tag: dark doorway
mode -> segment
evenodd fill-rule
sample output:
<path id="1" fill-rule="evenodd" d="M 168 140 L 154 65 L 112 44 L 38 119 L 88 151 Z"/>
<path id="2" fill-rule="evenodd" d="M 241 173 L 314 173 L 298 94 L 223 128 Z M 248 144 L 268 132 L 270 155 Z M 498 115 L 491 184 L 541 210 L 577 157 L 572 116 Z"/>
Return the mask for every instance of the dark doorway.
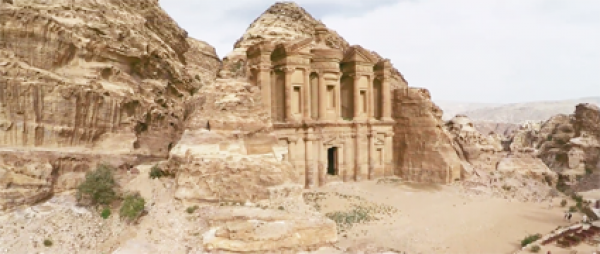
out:
<path id="1" fill-rule="evenodd" d="M 327 150 L 328 158 L 327 156 L 328 160 L 327 174 L 330 175 L 338 175 L 337 160 L 337 147 L 332 147 Z"/>

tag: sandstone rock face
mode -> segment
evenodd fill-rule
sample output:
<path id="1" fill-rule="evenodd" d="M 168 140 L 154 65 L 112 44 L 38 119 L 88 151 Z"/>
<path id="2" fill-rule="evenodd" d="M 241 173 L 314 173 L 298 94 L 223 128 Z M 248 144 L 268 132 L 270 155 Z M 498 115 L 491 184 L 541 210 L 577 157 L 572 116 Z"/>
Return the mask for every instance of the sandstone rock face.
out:
<path id="1" fill-rule="evenodd" d="M 557 174 L 549 169 L 537 156 L 535 150 L 529 146 L 537 140 L 529 136 L 532 136 L 528 130 L 532 132 L 539 130 L 540 125 L 535 123 L 526 123 L 521 127 L 521 131 L 516 133 L 512 138 L 512 140 L 508 140 L 501 135 L 493 133 L 489 135 L 482 134 L 476 128 L 474 123 L 465 115 L 458 115 L 446 122 L 445 126 L 453 140 L 458 146 L 458 153 L 461 158 L 466 164 L 465 168 L 470 169 L 471 167 L 472 171 L 467 170 L 466 178 L 470 177 L 480 180 L 496 173 L 500 175 L 520 178 L 527 177 L 545 182 L 556 183 L 557 178 Z"/>
<path id="2" fill-rule="evenodd" d="M 600 160 L 600 110 L 597 106 L 590 104 L 580 104 L 576 106 L 575 112 L 572 116 L 560 115 L 553 117 L 544 123 L 538 135 L 539 142 L 539 155 L 550 168 L 555 171 L 565 175 L 584 175 L 586 171 L 593 172 L 598 170 L 598 164 Z"/>
<path id="3" fill-rule="evenodd" d="M 394 90 L 392 116 L 396 122 L 394 129 L 394 155 L 396 167 L 396 174 L 410 181 L 443 183 L 447 183 L 461 178 L 462 163 L 458 153 L 459 149 L 448 132 L 443 127 L 442 112 L 432 101 L 428 90 L 416 88 Z"/>
<path id="4" fill-rule="evenodd" d="M 49 4 L 45 1 L 3 1 L 0 5 L 0 145 L 5 153 L 27 151 L 40 159 L 39 163 L 53 165 L 56 175 L 52 181 L 68 182 L 69 189 L 78 183 L 67 179 L 77 178 L 96 163 L 96 157 L 110 154 L 120 161 L 126 157 L 131 162 L 141 157 L 166 157 L 169 150 L 180 137 L 184 127 L 185 115 L 184 101 L 203 84 L 194 75 L 208 80 L 215 75 L 219 61 L 209 46 L 194 42 L 191 48 L 187 35 L 158 5 L 158 1 L 148 0 L 128 2 L 110 0 L 78 1 L 57 0 Z M 87 161 L 91 163 L 72 172 L 60 167 L 70 155 L 80 163 Z M 188 54 L 189 50 L 202 51 L 204 55 Z M 19 167 L 7 166 L 3 171 L 12 171 Z"/>
<path id="5" fill-rule="evenodd" d="M 556 183 L 558 178 L 558 174 L 552 171 L 538 158 L 528 154 L 512 154 L 507 156 L 500 159 L 497 165 L 496 170 L 500 172 L 505 174 L 510 173 L 514 173 L 525 176 L 528 176 L 541 181 L 546 181 L 550 178 L 552 183 Z"/>
<path id="6" fill-rule="evenodd" d="M 463 115 L 457 115 L 457 116 L 448 121 L 445 126 L 452 135 L 454 140 L 459 146 L 465 160 L 478 169 L 489 171 L 495 170 L 496 166 L 501 158 L 504 157 L 503 150 L 501 143 L 501 138 L 497 135 L 483 135 L 476 129 L 473 122 L 467 117 Z"/>

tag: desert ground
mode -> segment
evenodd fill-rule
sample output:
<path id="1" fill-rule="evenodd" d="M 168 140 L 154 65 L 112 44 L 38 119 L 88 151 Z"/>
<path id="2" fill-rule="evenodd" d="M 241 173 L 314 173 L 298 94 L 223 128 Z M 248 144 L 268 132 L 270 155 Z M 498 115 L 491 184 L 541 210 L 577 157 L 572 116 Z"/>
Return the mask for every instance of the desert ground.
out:
<path id="1" fill-rule="evenodd" d="M 318 249 L 312 254 L 364 253 L 353 250 L 378 249 L 411 254 L 446 253 L 450 254 L 515 253 L 520 250 L 520 240 L 528 235 L 537 233 L 546 234 L 560 226 L 566 226 L 581 220 L 580 214 L 575 214 L 570 223 L 563 219 L 564 207 L 559 206 L 562 196 L 552 199 L 553 207 L 549 208 L 550 200 L 525 202 L 482 194 L 474 194 L 466 191 L 460 184 L 446 185 L 409 183 L 396 178 L 388 178 L 371 181 L 339 184 L 333 183 L 304 193 L 304 201 L 324 214 L 343 213 L 361 207 L 376 219 L 340 228 L 338 241 L 333 248 Z M 96 212 L 77 206 L 72 193 L 60 194 L 45 202 L 13 213 L 0 215 L 0 247 L 0 253 L 62 253 L 67 250 L 76 253 L 106 253 L 123 254 L 146 253 L 203 253 L 201 236 L 205 226 L 196 219 L 203 214 L 186 214 L 185 209 L 189 205 L 173 200 L 172 179 L 149 179 L 147 175 L 150 165 L 140 167 L 140 175 L 120 178 L 128 189 L 140 192 L 148 201 L 148 212 L 136 226 L 124 225 L 114 216 L 104 222 Z M 551 250 L 553 254 L 572 253 L 573 249 L 563 249 L 543 245 L 541 253 Z M 595 247 L 583 244 L 575 249 L 581 253 L 592 253 Z M 45 248 L 41 245 L 44 239 L 53 239 L 54 246 Z M 568 206 L 573 203 L 570 199 Z"/>
<path id="2" fill-rule="evenodd" d="M 550 201 L 540 202 L 523 202 L 484 195 L 471 195 L 463 193 L 460 187 L 455 185 L 414 184 L 399 181 L 395 182 L 370 181 L 326 186 L 315 191 L 325 193 L 320 202 L 323 214 L 346 209 L 353 203 L 361 203 L 342 197 L 347 196 L 357 196 L 378 204 L 378 206 L 389 206 L 398 211 L 394 214 L 381 216 L 381 220 L 356 225 L 345 232 L 340 233 L 339 247 L 345 248 L 358 245 L 375 245 L 409 253 L 446 253 L 450 254 L 513 253 L 520 250 L 520 240 L 528 235 L 537 233 L 546 234 L 560 226 L 567 226 L 582 219 L 579 214 L 574 214 L 571 223 L 563 220 L 564 208 L 559 205 L 562 198 L 553 198 L 553 208 L 549 208 Z M 540 254 L 550 250 L 554 253 L 571 253 L 571 250 L 543 246 Z M 582 245 L 576 249 L 582 253 L 591 253 L 595 248 L 588 245 Z"/>

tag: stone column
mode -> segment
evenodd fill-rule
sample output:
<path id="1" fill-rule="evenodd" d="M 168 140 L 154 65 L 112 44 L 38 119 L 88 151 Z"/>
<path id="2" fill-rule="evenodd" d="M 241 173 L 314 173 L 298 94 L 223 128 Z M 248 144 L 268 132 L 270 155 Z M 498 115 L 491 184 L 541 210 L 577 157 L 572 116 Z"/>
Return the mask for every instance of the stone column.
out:
<path id="1" fill-rule="evenodd" d="M 390 88 L 389 77 L 385 76 L 380 77 L 382 78 L 382 83 L 381 87 L 382 91 L 382 99 L 381 97 L 382 105 L 382 116 L 381 120 L 386 121 L 393 121 L 392 117 L 391 116 L 392 103 L 391 98 L 391 94 L 392 92 Z"/>
<path id="2" fill-rule="evenodd" d="M 374 153 L 374 138 L 375 136 L 373 132 L 369 132 L 367 135 L 368 139 L 368 179 L 371 180 L 375 178 L 375 161 L 373 157 Z"/>
<path id="3" fill-rule="evenodd" d="M 320 73 L 319 75 L 318 90 L 319 103 L 318 107 L 319 111 L 319 120 L 325 120 L 327 119 L 326 108 L 326 86 L 324 77 L 325 73 Z"/>
<path id="4" fill-rule="evenodd" d="M 342 177 L 343 181 L 346 182 L 348 178 L 348 174 L 346 168 L 346 164 L 344 154 L 344 145 L 340 145 L 337 149 L 338 169 L 338 175 Z"/>
<path id="5" fill-rule="evenodd" d="M 352 136 L 352 137 L 354 141 L 354 147 L 355 167 L 355 181 L 361 181 L 363 180 L 365 175 L 363 171 L 363 167 L 361 157 L 361 148 L 359 136 L 359 130 L 357 126 L 356 132 Z M 363 153 L 365 149 L 363 147 Z"/>
<path id="6" fill-rule="evenodd" d="M 326 162 L 326 152 L 323 144 L 323 140 L 324 139 L 320 138 L 316 141 L 318 145 L 318 149 L 317 147 L 319 161 L 318 166 L 318 173 L 319 181 L 318 186 L 323 186 L 325 183 L 325 178 L 326 170 L 325 166 Z"/>
<path id="7" fill-rule="evenodd" d="M 342 120 L 341 105 L 341 74 L 342 76 L 341 72 L 338 76 L 335 88 L 335 120 L 339 121 Z"/>
<path id="8" fill-rule="evenodd" d="M 257 83 L 261 90 L 261 95 L 263 106 L 266 110 L 269 116 L 271 115 L 271 74 L 270 76 L 271 69 L 269 64 L 262 64 L 258 66 Z"/>
<path id="9" fill-rule="evenodd" d="M 369 120 L 373 119 L 375 115 L 374 112 L 374 98 L 374 87 L 373 89 L 374 84 L 373 79 L 373 75 L 369 75 L 368 77 L 368 81 L 367 98 L 368 96 L 367 101 L 368 105 L 367 106 L 367 117 Z"/>
<path id="10" fill-rule="evenodd" d="M 305 68 L 305 75 L 303 91 L 304 91 L 303 110 L 303 117 L 305 121 L 311 120 L 311 97 L 310 70 L 307 68 Z"/>
<path id="11" fill-rule="evenodd" d="M 390 132 L 386 132 L 385 136 L 384 145 L 384 176 L 394 176 L 393 167 L 393 131 L 388 131 Z"/>
<path id="12" fill-rule="evenodd" d="M 307 189 L 311 189 L 315 187 L 315 178 L 316 180 L 315 169 L 313 159 L 313 139 L 312 134 L 307 134 L 307 137 L 305 137 L 305 159 L 306 159 L 305 163 L 306 177 L 305 186 Z"/>
<path id="13" fill-rule="evenodd" d="M 292 100 L 292 75 L 295 70 L 295 68 L 291 67 L 286 67 L 283 69 L 285 72 L 285 117 L 287 122 L 293 121 L 294 120 L 292 112 L 292 104 L 291 106 Z"/>
<path id="14" fill-rule="evenodd" d="M 353 73 L 354 85 L 354 94 L 353 98 L 354 102 L 354 119 L 360 118 L 361 113 L 360 102 L 360 92 L 359 85 L 360 75 L 354 74 Z"/>
<path id="15" fill-rule="evenodd" d="M 344 135 L 344 146 L 345 158 L 344 162 L 346 168 L 344 178 L 344 182 L 346 182 L 350 180 L 351 179 L 356 179 L 355 161 L 351 160 L 352 156 L 352 135 L 350 134 L 346 134 L 348 135 Z"/>

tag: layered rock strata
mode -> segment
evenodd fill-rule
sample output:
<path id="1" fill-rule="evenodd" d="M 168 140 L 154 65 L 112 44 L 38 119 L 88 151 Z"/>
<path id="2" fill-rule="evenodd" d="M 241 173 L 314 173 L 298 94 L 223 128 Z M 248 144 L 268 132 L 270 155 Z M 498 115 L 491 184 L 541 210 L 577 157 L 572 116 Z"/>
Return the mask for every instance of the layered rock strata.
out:
<path id="1" fill-rule="evenodd" d="M 0 145 L 4 153 L 28 151 L 43 164 L 50 164 L 58 175 L 50 179 L 50 186 L 58 186 L 53 180 L 67 178 L 80 178 L 84 171 L 95 166 L 97 157 L 108 154 L 121 159 L 107 160 L 114 164 L 126 159 L 130 164 L 142 157 L 166 158 L 169 151 L 179 139 L 183 131 L 185 119 L 185 100 L 203 84 L 200 77 L 209 80 L 217 74 L 215 69 L 220 63 L 210 46 L 192 42 L 192 48 L 186 33 L 153 0 L 127 1 L 102 0 L 98 1 L 59 1 L 49 4 L 44 1 L 1 1 L 0 6 Z M 60 161 L 68 158 L 89 164 L 74 171 L 64 167 Z M 26 161 L 6 161 L 4 171 L 13 171 Z M 206 53 L 201 57 L 188 54 L 189 49 Z M 18 185 L 1 185 L 0 189 L 11 189 Z M 17 155 L 14 160 L 22 160 Z"/>

